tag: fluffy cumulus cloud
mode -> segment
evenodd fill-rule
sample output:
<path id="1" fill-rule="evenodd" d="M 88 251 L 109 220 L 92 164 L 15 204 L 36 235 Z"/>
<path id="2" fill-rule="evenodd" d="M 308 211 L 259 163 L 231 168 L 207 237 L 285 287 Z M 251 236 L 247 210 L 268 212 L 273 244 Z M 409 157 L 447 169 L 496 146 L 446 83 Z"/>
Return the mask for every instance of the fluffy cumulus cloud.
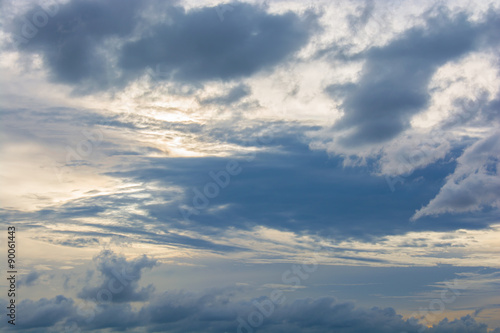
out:
<path id="1" fill-rule="evenodd" d="M 144 256 L 133 261 L 129 262 L 124 258 L 120 257 L 109 251 L 104 251 L 94 259 L 96 268 L 101 275 L 101 284 L 97 286 L 85 286 L 77 296 L 83 299 L 98 299 L 113 302 L 125 302 L 144 301 L 148 299 L 154 290 L 153 285 L 148 285 L 147 287 L 139 288 L 138 283 L 141 277 L 141 273 L 143 269 L 154 267 L 157 262 Z"/>

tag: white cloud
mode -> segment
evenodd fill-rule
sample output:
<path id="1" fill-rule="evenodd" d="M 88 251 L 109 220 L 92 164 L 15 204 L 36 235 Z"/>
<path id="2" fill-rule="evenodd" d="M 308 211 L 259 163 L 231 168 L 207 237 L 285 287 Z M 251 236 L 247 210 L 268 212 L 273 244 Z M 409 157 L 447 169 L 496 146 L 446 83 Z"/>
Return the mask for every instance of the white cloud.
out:
<path id="1" fill-rule="evenodd" d="M 500 132 L 497 131 L 492 133 L 487 137 L 477 142 L 470 147 L 466 149 L 462 156 L 458 159 L 458 165 L 453 174 L 447 177 L 447 181 L 435 198 L 430 201 L 428 205 L 419 210 L 413 215 L 412 220 L 416 220 L 424 216 L 446 213 L 472 212 L 488 207 L 492 207 L 496 208 L 500 207 L 500 178 L 498 172 L 500 165 L 499 159 L 500 153 Z"/>

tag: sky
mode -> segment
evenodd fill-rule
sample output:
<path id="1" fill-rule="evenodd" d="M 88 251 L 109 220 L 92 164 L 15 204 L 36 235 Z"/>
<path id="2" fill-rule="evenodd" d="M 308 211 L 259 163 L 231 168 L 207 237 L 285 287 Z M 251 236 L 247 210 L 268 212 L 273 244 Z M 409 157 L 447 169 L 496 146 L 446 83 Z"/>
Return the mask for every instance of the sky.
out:
<path id="1" fill-rule="evenodd" d="M 0 221 L 2 228 L 1 330 L 25 332 L 76 332 L 349 333 L 500 333 L 500 76 L 500 1 L 467 0 L 441 1 L 391 0 L 276 0 L 243 2 L 132 0 L 0 1 Z M 16 228 L 16 295 L 12 298 L 7 263 L 8 226 Z M 15 326 L 7 311 L 15 299 Z"/>

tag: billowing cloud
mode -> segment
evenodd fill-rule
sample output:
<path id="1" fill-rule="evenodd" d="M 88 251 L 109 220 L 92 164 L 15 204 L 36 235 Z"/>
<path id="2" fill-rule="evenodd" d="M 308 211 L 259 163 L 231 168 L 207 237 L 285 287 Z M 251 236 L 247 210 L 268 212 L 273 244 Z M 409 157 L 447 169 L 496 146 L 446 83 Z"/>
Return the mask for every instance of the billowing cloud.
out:
<path id="1" fill-rule="evenodd" d="M 250 301 L 235 301 L 227 291 L 220 290 L 203 294 L 181 293 L 167 293 L 160 295 L 150 303 L 143 306 L 139 311 L 135 311 L 128 305 L 120 304 L 102 305 L 92 311 L 92 316 L 88 316 L 90 310 L 78 306 L 70 299 L 59 296 L 50 300 L 44 299 L 37 301 L 23 301 L 19 306 L 19 312 L 27 316 L 17 327 L 22 331 L 28 331 L 32 328 L 57 329 L 67 332 L 78 330 L 93 330 L 109 329 L 113 331 L 119 331 L 139 328 L 147 332 L 208 332 L 221 333 L 229 331 L 244 332 L 298 332 L 317 333 L 333 330 L 344 333 L 361 333 L 367 331 L 381 333 L 448 333 L 452 332 L 469 333 L 486 333 L 488 326 L 478 322 L 469 315 L 454 320 L 444 319 L 430 328 L 420 324 L 416 318 L 404 319 L 391 308 L 382 308 L 374 307 L 369 309 L 357 307 L 351 302 L 340 302 L 331 297 L 300 299 L 288 304 L 281 305 L 266 297 L 254 299 Z M 285 296 L 281 293 L 277 299 L 283 300 Z"/>
<path id="2" fill-rule="evenodd" d="M 97 269 L 102 276 L 102 281 L 100 285 L 95 287 L 85 286 L 77 296 L 83 299 L 95 299 L 110 302 L 121 302 L 144 301 L 148 299 L 154 290 L 152 284 L 146 287 L 140 288 L 138 282 L 141 277 L 142 270 L 148 268 L 150 269 L 156 265 L 156 261 L 145 256 L 130 261 L 109 251 L 103 251 L 94 259 Z"/>

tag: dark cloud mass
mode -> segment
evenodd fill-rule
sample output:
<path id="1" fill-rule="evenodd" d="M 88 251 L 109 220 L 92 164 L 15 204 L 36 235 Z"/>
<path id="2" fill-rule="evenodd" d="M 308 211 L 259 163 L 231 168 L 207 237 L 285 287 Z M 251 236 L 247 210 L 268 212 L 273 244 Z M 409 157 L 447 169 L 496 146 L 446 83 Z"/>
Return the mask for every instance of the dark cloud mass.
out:
<path id="1" fill-rule="evenodd" d="M 217 7 L 205 7 L 187 12 L 180 7 L 170 7 L 169 12 L 169 22 L 152 27 L 145 36 L 137 41 L 126 44 L 123 48 L 120 64 L 124 69 L 132 71 L 141 71 L 154 64 L 161 64 L 163 68 L 173 79 L 191 81 L 220 79 L 225 80 L 251 75 L 259 70 L 275 64 L 304 45 L 308 38 L 310 26 L 291 11 L 282 15 L 270 15 L 258 6 L 240 3 L 232 3 L 223 8 L 228 8 L 223 17 L 218 17 Z"/>
<path id="2" fill-rule="evenodd" d="M 349 302 L 339 302 L 331 297 L 300 299 L 288 304 L 281 305 L 272 303 L 269 298 L 260 298 L 249 301 L 234 301 L 229 290 L 215 290 L 204 294 L 184 293 L 167 293 L 159 295 L 138 311 L 134 311 L 128 304 L 100 304 L 95 310 L 85 309 L 75 304 L 73 300 L 60 296 L 50 299 L 42 299 L 38 301 L 24 300 L 19 306 L 19 313 L 25 314 L 25 319 L 15 328 L 29 332 L 31 328 L 38 328 L 38 332 L 52 332 L 54 328 L 67 332 L 76 327 L 81 330 L 94 330 L 109 329 L 117 331 L 140 329 L 141 332 L 211 332 L 215 333 L 234 332 L 257 332 L 272 333 L 279 332 L 302 333 L 321 333 L 325 332 L 358 333 L 372 332 L 377 333 L 487 333 L 487 324 L 478 323 L 471 315 L 453 320 L 444 319 L 431 327 L 425 327 L 413 318 L 406 320 L 391 308 L 360 308 Z M 0 325 L 6 327 L 4 321 Z M 494 333 L 500 332 L 497 328 Z M 6 304 L 3 300 L 2 306 Z"/>
<path id="3" fill-rule="evenodd" d="M 476 322 L 473 317 L 467 316 L 453 320 L 444 319 L 431 327 L 427 327 L 418 322 L 416 318 L 405 319 L 392 308 L 368 308 L 358 307 L 352 302 L 341 302 L 332 297 L 310 298 L 287 301 L 287 294 L 275 288 L 270 297 L 260 297 L 248 300 L 241 299 L 240 295 L 245 287 L 228 287 L 207 290 L 203 292 L 178 291 L 154 293 L 152 285 L 146 297 L 138 297 L 144 294 L 144 289 L 138 290 L 142 270 L 153 268 L 157 262 L 146 256 L 129 259 L 106 249 L 94 258 L 94 262 L 104 281 L 97 289 L 89 286 L 93 274 L 88 274 L 80 298 L 85 294 L 85 302 L 78 302 L 60 295 L 50 299 L 43 298 L 37 301 L 27 299 L 18 304 L 17 311 L 22 320 L 18 320 L 17 330 L 29 332 L 36 328 L 36 332 L 65 332 L 109 330 L 114 331 L 130 330 L 134 332 L 212 332 L 216 333 L 231 332 L 266 332 L 319 333 L 323 332 L 358 333 L 366 332 L 387 333 L 487 333 L 487 325 Z M 106 291 L 114 297 L 110 299 L 97 296 L 101 291 Z M 140 307 L 133 309 L 130 302 L 139 301 Z M 1 321 L 0 327 L 6 327 L 6 321 Z M 2 299 L 0 305 L 6 307 L 6 301 Z"/>
<path id="4" fill-rule="evenodd" d="M 478 49 L 491 47 L 495 41 L 495 29 L 500 28 L 498 14 L 492 11 L 482 23 L 473 23 L 467 14 L 463 13 L 452 15 L 445 8 L 440 8 L 437 15 L 429 17 L 425 28 L 417 27 L 408 30 L 384 46 L 371 48 L 356 57 L 366 58 L 359 82 L 355 85 L 330 86 L 327 90 L 332 96 L 338 98 L 339 94 L 336 90 L 341 89 L 340 93 L 345 95 L 342 106 L 345 113 L 339 122 L 334 125 L 334 130 L 347 130 L 348 133 L 339 137 L 337 142 L 350 147 L 383 142 L 393 138 L 409 127 L 411 117 L 425 108 L 430 100 L 429 82 L 438 67 Z"/>
<path id="5" fill-rule="evenodd" d="M 155 7 L 155 11 L 164 11 L 167 18 L 159 23 L 143 24 L 148 21 L 140 20 L 143 10 L 152 2 L 132 1 L 87 1 L 75 0 L 58 6 L 58 13 L 39 29 L 35 27 L 30 40 L 23 39 L 18 34 L 26 24 L 25 20 L 16 20 L 11 28 L 14 40 L 22 51 L 41 54 L 55 81 L 75 85 L 78 92 L 87 93 L 112 87 L 121 87 L 130 80 L 146 73 L 147 69 L 160 71 L 161 77 L 195 83 L 208 80 L 228 80 L 251 75 L 282 61 L 305 44 L 315 25 L 316 16 L 312 14 L 302 18 L 291 12 L 279 15 L 267 13 L 264 7 L 241 3 L 226 4 L 222 13 L 220 7 L 202 7 L 187 11 L 182 7 L 165 4 Z M 35 7 L 22 17 L 30 18 L 40 11 L 39 7 Z M 139 34 L 140 38 L 133 38 L 134 34 Z"/>
<path id="6" fill-rule="evenodd" d="M 142 7 L 142 2 L 129 0 L 93 1 L 74 0 L 64 4 L 57 5 L 54 16 L 47 20 L 47 24 L 39 28 L 33 25 L 33 17 L 42 10 L 39 6 L 35 6 L 22 16 L 24 20 L 19 19 L 13 23 L 11 30 L 15 33 L 23 32 L 22 36 L 32 37 L 25 41 L 17 42 L 20 50 L 31 53 L 39 53 L 50 70 L 51 78 L 58 82 L 75 85 L 80 85 L 79 90 L 88 91 L 105 88 L 111 84 L 109 75 L 112 54 L 109 53 L 109 46 L 103 44 L 113 38 L 120 38 L 128 35 L 134 30 L 139 9 Z M 31 22 L 31 28 L 27 27 L 26 19 Z M 28 36 L 25 31 L 31 32 Z"/>
<path id="7" fill-rule="evenodd" d="M 42 298 L 37 301 L 27 299 L 22 301 L 17 305 L 18 309 L 18 317 L 21 312 L 24 320 L 21 325 L 17 320 L 16 328 L 20 327 L 22 330 L 37 329 L 31 332 L 49 332 L 53 331 L 49 328 L 66 319 L 70 318 L 76 314 L 76 310 L 74 306 L 75 303 L 72 299 L 59 295 L 51 299 Z M 7 320 L 2 320 L 0 327 L 7 327 Z M 5 309 L 8 302 L 2 299 L 1 306 Z"/>

